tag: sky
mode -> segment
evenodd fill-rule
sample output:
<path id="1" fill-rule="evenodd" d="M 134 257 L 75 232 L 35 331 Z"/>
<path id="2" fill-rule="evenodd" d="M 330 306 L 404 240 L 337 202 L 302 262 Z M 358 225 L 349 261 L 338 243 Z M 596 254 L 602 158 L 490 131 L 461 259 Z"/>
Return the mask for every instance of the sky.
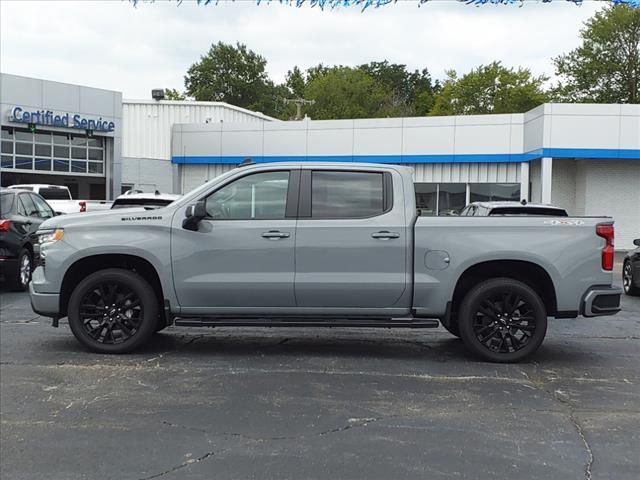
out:
<path id="1" fill-rule="evenodd" d="M 254 0 L 220 1 L 219 5 L 199 6 L 189 0 L 140 3 L 135 7 L 126 0 L 58 1 L 0 0 L 0 72 L 9 73 L 120 91 L 126 99 L 150 99 L 151 88 L 183 88 L 185 72 L 216 42 L 243 43 L 266 58 L 268 74 L 276 82 L 283 81 L 287 71 L 295 65 L 305 68 L 319 63 L 351 65 L 384 60 L 405 64 L 412 69 L 428 68 L 433 78 L 444 78 L 448 68 L 463 73 L 476 66 L 498 60 L 509 66 L 523 66 L 535 73 L 554 77 L 552 58 L 577 46 L 583 22 L 604 6 L 602 2 L 586 1 L 580 6 L 560 0 L 549 4 L 527 1 L 523 6 L 487 5 L 478 7 L 442 0 L 420 5 L 416 0 L 406 0 L 377 9 L 342 8 L 330 11 L 305 6 L 298 8 L 273 2 L 256 5 Z"/>

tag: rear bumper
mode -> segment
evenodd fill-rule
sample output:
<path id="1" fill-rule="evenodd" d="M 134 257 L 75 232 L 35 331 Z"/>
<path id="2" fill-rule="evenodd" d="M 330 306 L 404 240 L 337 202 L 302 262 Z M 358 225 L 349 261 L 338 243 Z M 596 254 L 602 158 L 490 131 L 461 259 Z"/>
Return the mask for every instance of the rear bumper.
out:
<path id="1" fill-rule="evenodd" d="M 621 310 L 620 305 L 620 298 L 622 294 L 622 288 L 615 286 L 604 286 L 602 287 L 593 287 L 589 289 L 583 297 L 581 314 L 586 317 L 590 317 L 612 315 L 617 313 Z"/>
<path id="2" fill-rule="evenodd" d="M 48 317 L 59 317 L 59 294 L 43 293 L 38 293 L 34 291 L 33 282 L 29 282 L 29 292 L 31 305 L 34 312 L 40 315 Z"/>

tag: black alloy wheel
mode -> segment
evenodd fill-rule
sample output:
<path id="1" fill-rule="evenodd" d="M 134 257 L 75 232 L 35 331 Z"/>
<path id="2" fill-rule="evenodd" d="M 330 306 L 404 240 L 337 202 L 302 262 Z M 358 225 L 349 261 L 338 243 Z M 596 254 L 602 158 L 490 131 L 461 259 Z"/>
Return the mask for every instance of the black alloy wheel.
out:
<path id="1" fill-rule="evenodd" d="M 15 291 L 26 291 L 31 280 L 32 276 L 33 266 L 32 257 L 30 251 L 25 248 L 22 248 L 18 256 L 17 263 L 15 271 L 6 278 L 9 288 Z"/>
<path id="2" fill-rule="evenodd" d="M 547 321 L 545 307 L 537 293 L 524 283 L 508 278 L 499 278 L 482 282 L 468 293 L 461 306 L 458 322 L 462 339 L 470 349 L 487 360 L 497 362 L 516 362 L 531 354 L 539 347 L 546 333 Z"/>
<path id="3" fill-rule="evenodd" d="M 156 330 L 158 319 L 157 298 L 152 288 L 144 279 L 134 272 L 122 269 L 107 269 L 92 274 L 79 283 L 74 290 L 69 303 L 68 313 L 70 326 L 77 339 L 86 346 L 95 351 L 105 353 L 123 353 L 132 351 L 146 341 Z"/>
<path id="4" fill-rule="evenodd" d="M 123 342 L 132 337 L 137 332 L 144 314 L 143 307 L 137 293 L 125 285 L 113 282 L 96 285 L 93 289 L 86 292 L 81 301 L 80 310 L 80 317 L 83 322 L 83 327 L 89 336 L 100 343 L 109 344 L 115 344 Z"/>

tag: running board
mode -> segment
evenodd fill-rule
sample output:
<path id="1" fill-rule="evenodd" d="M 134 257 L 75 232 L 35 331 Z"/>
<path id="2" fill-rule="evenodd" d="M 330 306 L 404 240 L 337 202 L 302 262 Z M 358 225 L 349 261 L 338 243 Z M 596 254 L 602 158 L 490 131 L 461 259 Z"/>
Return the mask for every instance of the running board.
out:
<path id="1" fill-rule="evenodd" d="M 325 318 L 286 318 L 282 319 L 262 318 L 183 318 L 177 317 L 174 322 L 176 326 L 199 327 L 340 327 L 363 328 L 435 328 L 439 327 L 439 321 L 434 319 L 421 319 L 407 318 L 391 319 L 387 318 L 371 319 Z"/>

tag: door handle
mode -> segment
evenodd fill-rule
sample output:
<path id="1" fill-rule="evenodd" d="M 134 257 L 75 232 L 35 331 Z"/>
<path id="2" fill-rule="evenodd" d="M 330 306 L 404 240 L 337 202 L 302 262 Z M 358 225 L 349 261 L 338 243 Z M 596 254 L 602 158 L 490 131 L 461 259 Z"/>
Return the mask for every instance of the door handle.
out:
<path id="1" fill-rule="evenodd" d="M 286 232 L 282 232 L 274 230 L 266 232 L 265 232 L 260 235 L 264 238 L 271 239 L 280 239 L 287 238 L 291 235 L 290 234 Z"/>
<path id="2" fill-rule="evenodd" d="M 390 239 L 399 238 L 401 234 L 394 232 L 384 231 L 380 231 L 375 233 L 374 233 L 370 236 L 375 239 Z"/>

